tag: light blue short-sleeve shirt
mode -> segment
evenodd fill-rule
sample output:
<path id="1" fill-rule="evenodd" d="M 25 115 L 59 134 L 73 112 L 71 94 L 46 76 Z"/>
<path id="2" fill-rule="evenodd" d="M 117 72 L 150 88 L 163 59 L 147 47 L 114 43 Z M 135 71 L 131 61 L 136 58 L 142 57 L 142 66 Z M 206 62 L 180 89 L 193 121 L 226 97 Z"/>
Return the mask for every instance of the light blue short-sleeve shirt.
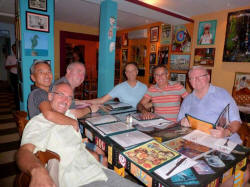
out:
<path id="1" fill-rule="evenodd" d="M 127 82 L 127 81 L 124 82 L 119 84 L 112 89 L 108 94 L 109 95 L 113 98 L 118 98 L 120 101 L 121 102 L 129 104 L 136 108 L 136 106 L 138 103 L 142 98 L 146 92 L 147 90 L 147 86 L 139 81 L 138 80 L 135 87 L 131 87 Z"/>
<path id="2" fill-rule="evenodd" d="M 210 85 L 208 92 L 202 99 L 197 98 L 193 92 L 186 97 L 183 102 L 177 119 L 178 121 L 185 117 L 185 114 L 188 114 L 192 116 L 201 120 L 215 124 L 219 116 L 225 107 L 229 104 L 229 121 L 237 121 L 241 122 L 240 116 L 239 114 L 239 110 L 234 100 L 225 89 Z"/>

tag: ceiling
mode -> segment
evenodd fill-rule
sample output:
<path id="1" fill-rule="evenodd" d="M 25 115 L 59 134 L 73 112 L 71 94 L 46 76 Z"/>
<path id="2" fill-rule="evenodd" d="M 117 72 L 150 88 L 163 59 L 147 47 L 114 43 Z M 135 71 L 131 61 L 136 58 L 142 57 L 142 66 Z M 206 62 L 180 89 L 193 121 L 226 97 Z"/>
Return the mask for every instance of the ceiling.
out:
<path id="1" fill-rule="evenodd" d="M 190 19 L 194 15 L 204 14 L 214 12 L 221 10 L 230 9 L 236 8 L 244 6 L 250 6 L 250 0 L 140 0 L 143 2 L 155 6 L 164 10 L 167 10 Z M 99 26 L 99 8 L 101 0 L 55 0 L 55 20 L 97 27 Z M 187 21 L 170 16 L 145 7 L 123 0 L 112 0 L 118 2 L 117 28 L 122 29 L 148 24 L 160 21 L 165 23 L 174 24 L 182 24 L 187 23 Z M 13 22 L 14 18 L 14 4 L 15 0 L 0 0 L 0 22 Z"/>

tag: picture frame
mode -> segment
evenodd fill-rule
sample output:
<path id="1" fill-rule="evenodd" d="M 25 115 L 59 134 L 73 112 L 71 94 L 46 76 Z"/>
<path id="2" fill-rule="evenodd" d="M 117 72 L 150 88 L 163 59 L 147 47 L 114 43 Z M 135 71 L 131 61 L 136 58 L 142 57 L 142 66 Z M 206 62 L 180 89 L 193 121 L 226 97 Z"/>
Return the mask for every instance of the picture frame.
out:
<path id="1" fill-rule="evenodd" d="M 163 45 L 171 44 L 172 35 L 172 31 L 171 26 L 170 24 L 162 24 L 161 27 L 161 31 L 160 44 Z"/>
<path id="2" fill-rule="evenodd" d="M 125 63 L 127 62 L 128 58 L 128 49 L 122 49 L 122 62 Z"/>
<path id="3" fill-rule="evenodd" d="M 169 47 L 167 46 L 163 47 L 160 47 L 158 51 L 158 64 L 168 64 L 169 49 Z"/>
<path id="4" fill-rule="evenodd" d="M 170 60 L 170 70 L 189 70 L 190 62 L 190 55 L 177 55 L 173 54 L 175 55 L 171 55 Z"/>
<path id="5" fill-rule="evenodd" d="M 190 53 L 191 51 L 191 36 L 189 32 L 189 31 L 185 25 L 176 25 L 172 27 L 172 47 L 171 51 L 173 52 L 184 53 Z"/>
<path id="6" fill-rule="evenodd" d="M 152 64 L 155 64 L 156 62 L 156 53 L 150 53 L 150 62 L 148 63 Z"/>
<path id="7" fill-rule="evenodd" d="M 247 93 L 250 93 L 250 73 L 248 72 L 249 73 L 245 72 L 235 72 L 235 76 L 234 85 L 233 89 L 237 92 L 239 91 L 243 92 L 243 91 Z"/>
<path id="8" fill-rule="evenodd" d="M 150 42 L 157 42 L 159 37 L 159 26 L 154 26 L 156 27 L 151 27 L 150 30 Z"/>
<path id="9" fill-rule="evenodd" d="M 128 45 L 128 33 L 124 33 L 122 36 L 122 45 L 123 47 L 127 47 Z"/>
<path id="10" fill-rule="evenodd" d="M 156 52 L 157 48 L 157 44 L 156 43 L 152 43 L 150 46 L 150 52 Z"/>
<path id="11" fill-rule="evenodd" d="M 198 33 L 197 41 L 197 45 L 211 45 L 215 44 L 215 38 L 216 32 L 217 20 L 208 20 L 210 21 L 205 21 L 199 22 Z"/>
<path id="12" fill-rule="evenodd" d="M 38 11 L 43 11 L 47 12 L 47 0 L 29 0 L 28 3 L 28 4 L 29 9 L 40 10 Z"/>
<path id="13" fill-rule="evenodd" d="M 195 50 L 194 61 L 194 65 L 198 65 L 207 66 L 213 67 L 214 65 L 215 52 L 215 48 L 196 48 Z"/>
<path id="14" fill-rule="evenodd" d="M 228 13 L 226 31 L 224 47 L 223 58 L 223 62 L 250 62 L 250 43 L 249 32 L 250 18 L 249 20 L 250 9 L 244 9 L 246 10 L 242 10 Z"/>
<path id="15" fill-rule="evenodd" d="M 49 32 L 49 15 L 38 14 L 36 13 L 30 12 L 26 12 L 26 29 L 29 30 L 44 32 Z"/>
<path id="16" fill-rule="evenodd" d="M 179 73 L 171 72 L 170 75 L 170 79 L 169 77 L 170 81 L 177 82 L 179 82 L 181 84 L 185 87 L 186 87 L 187 78 L 187 74 L 185 73 Z"/>

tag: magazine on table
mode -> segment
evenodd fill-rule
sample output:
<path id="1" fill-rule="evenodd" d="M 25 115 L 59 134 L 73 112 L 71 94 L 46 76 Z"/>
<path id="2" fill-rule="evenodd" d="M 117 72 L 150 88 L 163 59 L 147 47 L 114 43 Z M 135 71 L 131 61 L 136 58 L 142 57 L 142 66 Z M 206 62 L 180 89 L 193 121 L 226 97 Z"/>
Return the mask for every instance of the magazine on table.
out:
<path id="1" fill-rule="evenodd" d="M 153 139 L 152 137 L 139 131 L 135 130 L 136 131 L 131 131 L 122 133 L 115 135 L 110 136 L 110 138 L 116 142 L 118 144 L 124 148 L 127 149 L 134 146 L 148 141 Z"/>
<path id="2" fill-rule="evenodd" d="M 190 141 L 182 138 L 183 137 L 181 137 L 165 142 L 162 143 L 164 146 L 169 147 L 175 150 L 189 158 L 190 158 L 194 160 L 200 158 L 206 154 L 207 154 L 213 151 L 212 149 L 206 146 L 201 145 Z"/>
<path id="3" fill-rule="evenodd" d="M 166 147 L 162 145 L 155 140 L 153 140 L 128 150 L 125 151 L 121 154 L 123 155 L 132 162 L 141 168 L 142 168 L 147 171 L 152 171 L 164 164 L 173 160 L 180 156 L 180 154 L 176 151 Z"/>
<path id="4" fill-rule="evenodd" d="M 183 155 L 178 158 L 162 166 L 154 171 L 154 173 L 158 175 L 165 180 L 172 177 L 173 176 L 187 169 L 192 167 L 197 164 L 197 162 Z"/>
<path id="5" fill-rule="evenodd" d="M 122 132 L 124 131 L 133 130 L 134 128 L 129 126 L 129 125 L 123 122 L 112 122 L 114 123 L 110 123 L 96 126 L 96 128 L 103 132 L 105 136 L 106 135 L 110 135 L 116 133 Z"/>
<path id="6" fill-rule="evenodd" d="M 220 114 L 215 124 L 201 120 L 192 116 L 188 114 L 186 114 L 186 118 L 188 119 L 189 123 L 193 129 L 197 129 L 207 133 L 210 134 L 210 129 L 212 129 L 218 127 L 226 128 L 229 123 L 229 105 L 230 107 L 229 103 L 223 110 Z"/>
<path id="7" fill-rule="evenodd" d="M 109 110 L 123 110 L 128 109 L 133 107 L 129 104 L 124 103 L 120 102 L 116 102 L 114 103 L 110 103 L 103 105 Z"/>
<path id="8" fill-rule="evenodd" d="M 222 152 L 229 154 L 235 148 L 237 144 L 231 141 L 230 142 L 228 138 L 216 138 L 206 133 L 199 130 L 193 130 L 192 132 L 184 136 L 183 135 L 183 139 L 185 139 L 189 141 L 191 141 L 198 144 L 206 146 L 219 151 Z"/>
<path id="9" fill-rule="evenodd" d="M 103 116 L 99 116 L 88 118 L 85 120 L 86 122 L 91 124 L 92 125 L 96 126 L 97 125 L 108 123 L 116 122 L 118 121 L 117 118 L 111 115 L 101 115 Z"/>

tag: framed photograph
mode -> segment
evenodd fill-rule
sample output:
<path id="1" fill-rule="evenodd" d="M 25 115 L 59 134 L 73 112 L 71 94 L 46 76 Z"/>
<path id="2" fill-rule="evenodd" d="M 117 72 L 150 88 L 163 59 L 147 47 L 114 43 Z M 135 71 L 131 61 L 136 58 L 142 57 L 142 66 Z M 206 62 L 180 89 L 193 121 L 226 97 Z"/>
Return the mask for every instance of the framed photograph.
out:
<path id="1" fill-rule="evenodd" d="M 171 34 L 172 36 L 171 29 L 171 25 L 169 24 L 162 24 L 161 27 L 161 36 L 160 43 L 163 45 L 170 44 L 171 42 Z"/>
<path id="2" fill-rule="evenodd" d="M 209 66 L 213 67 L 214 65 L 215 48 L 196 48 L 195 51 L 194 61 L 194 65 L 200 65 Z"/>
<path id="3" fill-rule="evenodd" d="M 156 62 L 156 53 L 150 53 L 150 64 L 155 64 Z"/>
<path id="4" fill-rule="evenodd" d="M 47 0 L 29 0 L 28 3 L 29 9 L 31 9 L 43 11 L 47 11 Z"/>
<path id="5" fill-rule="evenodd" d="M 150 30 L 150 42 L 157 42 L 158 41 L 159 33 L 159 27 L 157 26 L 153 27 L 151 27 Z"/>
<path id="6" fill-rule="evenodd" d="M 174 27 L 173 25 L 172 40 L 172 52 L 183 52 L 187 53 L 191 51 L 191 37 L 188 30 L 185 25 L 175 25 Z"/>
<path id="7" fill-rule="evenodd" d="M 150 46 L 150 52 L 156 52 L 157 48 L 157 44 L 156 43 L 152 43 Z"/>
<path id="8" fill-rule="evenodd" d="M 250 93 L 250 73 L 248 73 L 236 72 L 235 75 L 234 87 L 235 91 L 244 91 L 248 93 Z"/>
<path id="9" fill-rule="evenodd" d="M 204 21 L 199 23 L 198 31 L 197 44 L 200 45 L 211 45 L 215 43 L 215 39 L 216 31 L 217 20 L 211 20 L 209 21 Z"/>
<path id="10" fill-rule="evenodd" d="M 178 82 L 184 86 L 185 88 L 186 86 L 186 78 L 188 76 L 184 73 L 177 73 L 171 72 L 170 75 L 170 80 L 174 82 Z"/>
<path id="11" fill-rule="evenodd" d="M 123 64 L 125 62 L 127 62 L 128 56 L 128 49 L 122 49 L 122 60 Z"/>
<path id="12" fill-rule="evenodd" d="M 247 10 L 242 10 L 228 13 L 226 32 L 225 39 L 223 58 L 223 62 L 250 62 L 250 13 L 250 9 L 245 9 Z"/>
<path id="13" fill-rule="evenodd" d="M 126 33 L 122 35 L 122 46 L 127 47 L 128 45 L 128 33 Z"/>
<path id="14" fill-rule="evenodd" d="M 190 55 L 171 55 L 170 64 L 170 69 L 173 70 L 189 70 L 190 60 Z"/>
<path id="15" fill-rule="evenodd" d="M 158 53 L 158 64 L 168 64 L 168 60 L 169 48 L 168 46 L 164 47 L 160 47 Z"/>
<path id="16" fill-rule="evenodd" d="M 29 30 L 45 32 L 49 32 L 49 15 L 44 15 L 30 12 L 26 12 L 26 29 Z"/>

